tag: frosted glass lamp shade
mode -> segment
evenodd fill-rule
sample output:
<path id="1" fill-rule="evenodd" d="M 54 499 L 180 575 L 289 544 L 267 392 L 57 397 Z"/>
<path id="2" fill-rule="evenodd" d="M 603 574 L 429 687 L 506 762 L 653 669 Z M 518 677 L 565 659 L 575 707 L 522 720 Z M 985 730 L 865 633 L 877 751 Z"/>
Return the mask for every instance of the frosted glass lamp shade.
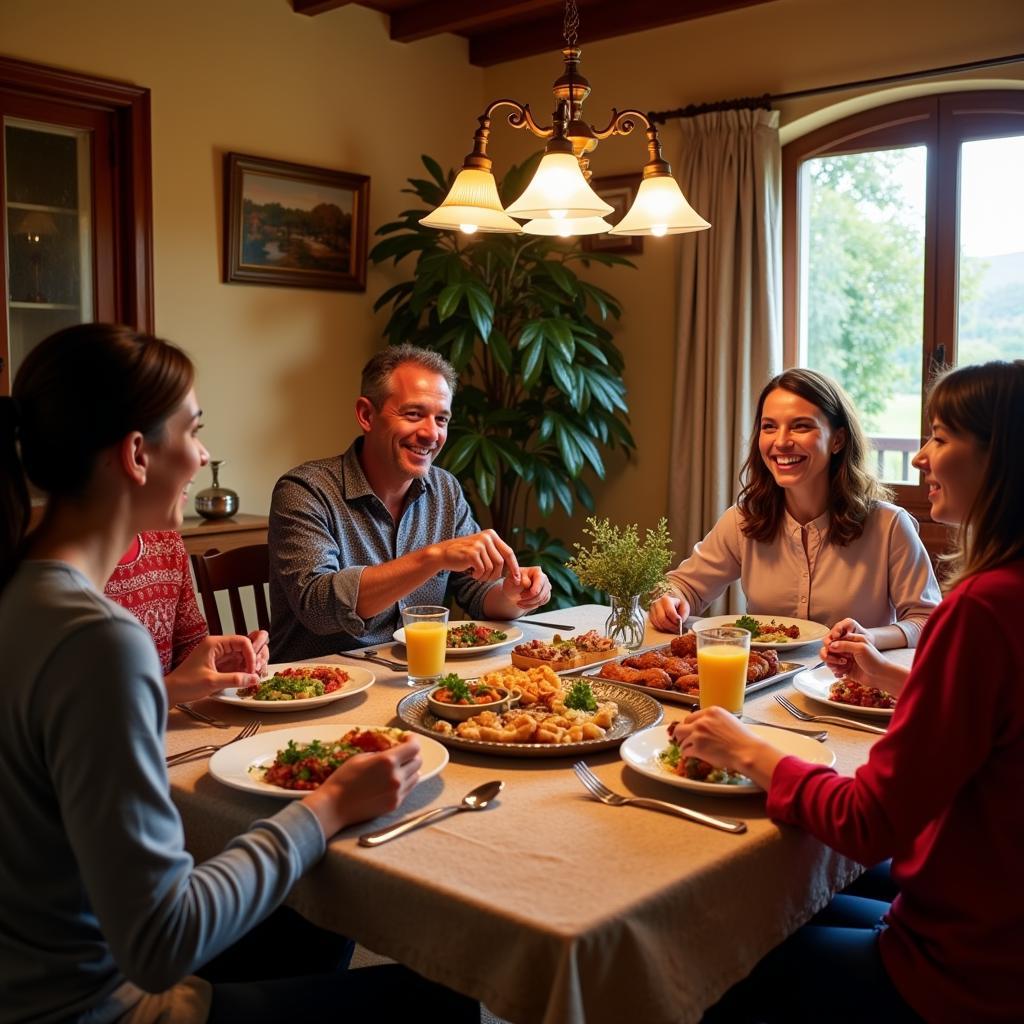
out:
<path id="1" fill-rule="evenodd" d="M 603 217 L 590 217 L 589 218 L 563 219 L 546 218 L 530 220 L 522 226 L 522 232 L 530 234 L 548 236 L 569 237 L 607 232 L 612 227 Z"/>
<path id="2" fill-rule="evenodd" d="M 493 175 L 489 172 L 473 168 L 463 168 L 456 177 L 451 189 L 442 204 L 420 221 L 422 225 L 441 230 L 460 230 L 468 234 L 478 231 L 496 233 L 515 233 L 521 230 L 519 224 L 506 214 L 502 207 Z"/>
<path id="3" fill-rule="evenodd" d="M 613 211 L 613 207 L 602 200 L 587 183 L 576 158 L 570 153 L 546 153 L 533 178 L 521 196 L 506 209 L 508 215 L 522 219 L 572 219 L 599 218 Z"/>
<path id="4" fill-rule="evenodd" d="M 707 230 L 711 225 L 694 211 L 685 198 L 674 178 L 666 174 L 642 179 L 635 200 L 625 216 L 608 234 L 615 236 L 658 236 Z"/>

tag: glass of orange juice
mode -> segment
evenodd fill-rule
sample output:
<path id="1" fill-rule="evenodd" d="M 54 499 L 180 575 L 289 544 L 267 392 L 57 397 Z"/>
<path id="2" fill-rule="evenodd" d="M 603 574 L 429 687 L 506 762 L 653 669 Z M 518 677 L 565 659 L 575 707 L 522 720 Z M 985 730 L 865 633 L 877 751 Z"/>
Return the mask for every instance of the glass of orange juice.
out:
<path id="1" fill-rule="evenodd" d="M 408 665 L 408 685 L 415 686 L 436 683 L 443 672 L 447 642 L 447 627 L 449 610 L 441 606 L 420 605 L 403 608 L 402 614 Z"/>
<path id="2" fill-rule="evenodd" d="M 738 716 L 743 710 L 751 635 L 749 631 L 732 627 L 715 627 L 697 631 L 697 657 L 700 707 L 720 706 Z"/>

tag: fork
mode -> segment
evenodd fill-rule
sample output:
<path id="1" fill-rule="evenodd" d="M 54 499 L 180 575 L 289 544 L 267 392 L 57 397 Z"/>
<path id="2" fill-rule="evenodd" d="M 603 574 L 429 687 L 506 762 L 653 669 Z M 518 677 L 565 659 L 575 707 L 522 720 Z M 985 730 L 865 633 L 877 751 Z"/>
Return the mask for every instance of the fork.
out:
<path id="1" fill-rule="evenodd" d="M 777 694 L 773 697 L 780 705 L 794 717 L 802 721 L 831 724 L 881 735 L 887 734 L 885 729 L 865 723 L 837 716 L 821 715 L 812 715 L 799 708 L 782 695 Z"/>
<path id="2" fill-rule="evenodd" d="M 828 737 L 828 731 L 823 729 L 819 730 L 808 729 L 804 729 L 796 727 L 790 727 L 776 723 L 760 721 L 744 714 L 742 719 L 747 723 L 771 728 L 780 729 L 808 737 L 820 742 L 824 742 Z"/>
<path id="3" fill-rule="evenodd" d="M 745 832 L 748 828 L 745 822 L 729 818 L 718 818 L 678 805 L 655 799 L 636 797 L 625 797 L 609 789 L 589 768 L 582 760 L 573 764 L 574 771 L 583 785 L 596 799 L 610 806 L 634 805 L 675 815 L 721 830 L 737 834 Z"/>
<path id="4" fill-rule="evenodd" d="M 254 735 L 259 731 L 261 724 L 257 719 L 246 724 L 237 735 L 224 743 L 205 745 L 193 748 L 170 755 L 166 759 L 166 765 L 170 767 L 182 763 L 195 757 L 215 752 L 226 746 Z"/>
<path id="5" fill-rule="evenodd" d="M 191 704 L 187 703 L 176 703 L 174 707 L 196 720 L 218 728 L 229 728 L 228 723 L 223 722 L 193 708 Z"/>

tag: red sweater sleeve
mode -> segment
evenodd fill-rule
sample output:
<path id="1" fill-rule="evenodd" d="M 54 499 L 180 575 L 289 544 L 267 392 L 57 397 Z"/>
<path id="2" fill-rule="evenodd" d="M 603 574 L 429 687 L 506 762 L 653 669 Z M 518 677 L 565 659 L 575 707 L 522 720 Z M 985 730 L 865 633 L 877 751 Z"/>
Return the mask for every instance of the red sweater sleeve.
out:
<path id="1" fill-rule="evenodd" d="M 180 584 L 178 593 L 172 644 L 171 669 L 176 668 L 192 651 L 202 639 L 208 635 L 208 626 L 198 607 L 192 582 L 187 553 L 180 535 L 173 534 L 178 564 L 180 568 Z"/>
<path id="2" fill-rule="evenodd" d="M 988 758 L 1007 709 L 1007 688 L 1016 676 L 1003 629 L 985 600 L 975 600 L 966 585 L 939 606 L 926 626 L 915 662 L 887 733 L 872 748 L 869 759 L 851 779 L 791 757 L 781 760 L 773 774 L 767 807 L 773 819 L 802 826 L 834 849 L 867 865 L 909 850 L 922 829 L 951 805 L 959 791 Z"/>

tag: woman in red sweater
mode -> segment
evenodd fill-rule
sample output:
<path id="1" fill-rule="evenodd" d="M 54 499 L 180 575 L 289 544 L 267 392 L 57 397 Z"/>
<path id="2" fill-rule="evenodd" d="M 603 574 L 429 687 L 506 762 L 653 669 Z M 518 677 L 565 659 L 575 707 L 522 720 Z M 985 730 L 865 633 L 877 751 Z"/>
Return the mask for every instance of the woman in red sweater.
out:
<path id="1" fill-rule="evenodd" d="M 962 367 L 939 379 L 927 402 L 932 434 L 913 462 L 925 477 L 933 519 L 959 527 L 958 556 L 945 598 L 929 620 L 888 731 L 872 748 L 868 761 L 850 778 L 786 755 L 758 739 L 720 708 L 697 712 L 673 728 L 683 753 L 742 772 L 768 791 L 768 812 L 777 821 L 800 826 L 845 855 L 871 866 L 889 856 L 899 892 L 891 904 L 840 895 L 826 911 L 767 957 L 746 982 L 743 1002 L 759 1001 L 757 1020 L 819 1020 L 826 1005 L 829 1020 L 987 1022 L 1024 1020 L 1024 888 L 1019 879 L 1024 856 L 1024 632 L 1024 456 L 1024 361 Z M 742 1019 L 733 1004 L 727 1019 Z"/>

